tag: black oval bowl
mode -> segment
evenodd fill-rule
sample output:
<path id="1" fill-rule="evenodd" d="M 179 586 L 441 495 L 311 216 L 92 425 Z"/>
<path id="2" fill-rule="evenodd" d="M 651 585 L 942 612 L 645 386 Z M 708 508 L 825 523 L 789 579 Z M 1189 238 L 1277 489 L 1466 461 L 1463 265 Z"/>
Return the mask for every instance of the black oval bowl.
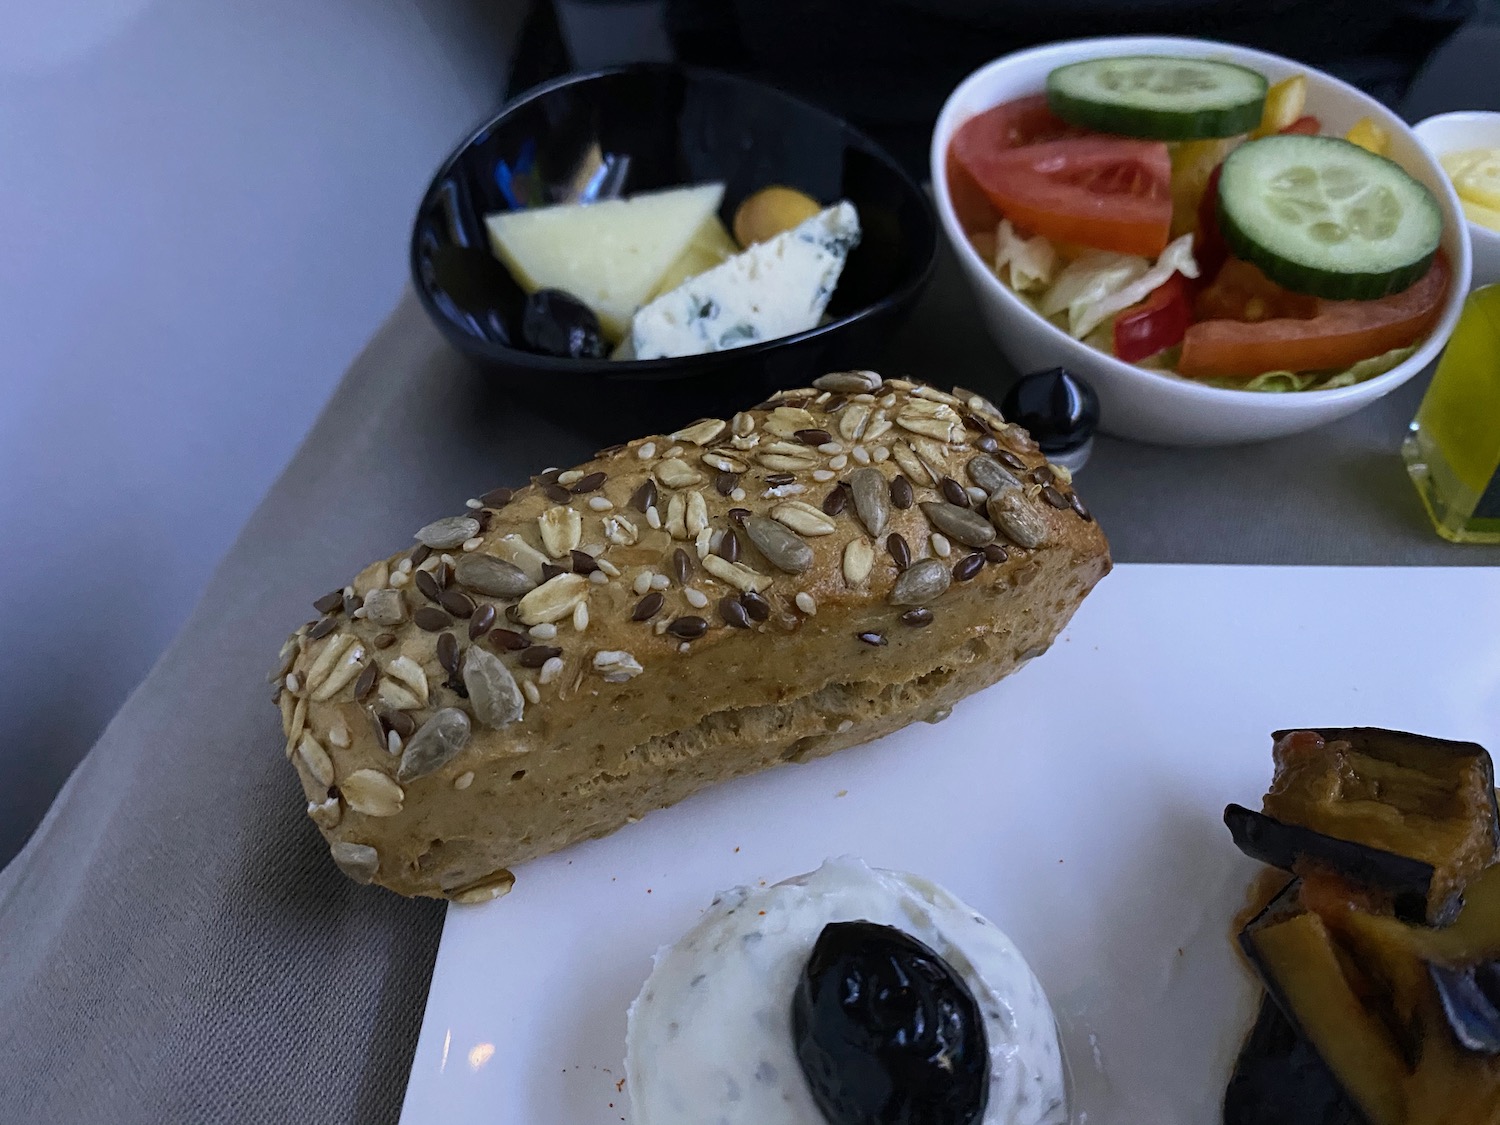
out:
<path id="1" fill-rule="evenodd" d="M 762 83 L 710 70 L 663 64 L 615 68 L 567 77 L 533 89 L 509 104 L 458 146 L 437 172 L 418 209 L 410 250 L 412 276 L 423 307 L 447 339 L 535 405 L 558 409 L 593 434 L 611 440 L 749 406 L 779 388 L 805 384 L 821 372 L 875 364 L 880 346 L 916 300 L 930 275 L 937 250 L 935 214 L 926 192 L 876 143 L 838 117 Z M 769 183 L 793 186 L 826 203 L 848 198 L 858 209 L 863 238 L 851 254 L 829 307 L 830 322 L 804 333 L 708 355 L 649 361 L 579 360 L 537 355 L 506 344 L 519 320 L 525 295 L 490 249 L 484 216 L 511 207 L 502 183 L 528 156 L 549 200 L 572 176 L 583 155 L 595 143 L 603 154 L 629 157 L 624 193 L 712 181 L 726 184 L 721 215 L 727 226 L 742 199 Z"/>

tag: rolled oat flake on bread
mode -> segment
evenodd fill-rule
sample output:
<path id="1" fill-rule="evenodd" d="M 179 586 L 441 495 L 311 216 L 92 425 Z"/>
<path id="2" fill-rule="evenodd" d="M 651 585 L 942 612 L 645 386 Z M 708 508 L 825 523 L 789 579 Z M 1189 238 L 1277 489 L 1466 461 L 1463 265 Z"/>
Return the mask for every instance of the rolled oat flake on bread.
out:
<path id="1" fill-rule="evenodd" d="M 318 598 L 319 620 L 294 632 L 275 662 L 285 748 L 333 860 L 349 877 L 407 894 L 476 903 L 507 892 L 513 865 L 619 828 L 712 783 L 864 743 L 918 720 L 933 720 L 1048 647 L 1111 563 L 1106 540 L 1064 474 L 1052 472 L 1031 437 L 980 396 L 862 372 L 834 373 L 725 420 L 703 419 L 674 434 L 645 436 L 570 469 L 547 469 L 519 487 L 494 488 L 415 529 L 392 528 L 393 539 L 417 544 L 365 568 L 343 590 Z"/>

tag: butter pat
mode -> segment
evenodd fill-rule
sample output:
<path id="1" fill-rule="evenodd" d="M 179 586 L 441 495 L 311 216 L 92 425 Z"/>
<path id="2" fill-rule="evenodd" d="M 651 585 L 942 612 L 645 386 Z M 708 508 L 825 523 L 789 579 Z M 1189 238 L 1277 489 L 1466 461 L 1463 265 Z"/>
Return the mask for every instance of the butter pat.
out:
<path id="1" fill-rule="evenodd" d="M 616 340 L 627 333 L 633 313 L 651 296 L 670 267 L 677 261 L 722 201 L 723 185 L 718 183 L 639 194 L 628 199 L 582 204 L 569 204 L 488 215 L 486 220 L 493 250 L 527 292 L 545 288 L 564 289 L 595 310 L 607 335 Z"/>
<path id="2" fill-rule="evenodd" d="M 815 327 L 821 320 L 850 252 L 861 236 L 858 215 L 853 205 L 844 200 L 768 241 L 760 243 L 678 286 L 639 310 L 631 323 L 634 357 L 643 360 L 711 353 L 792 335 Z"/>
<path id="3" fill-rule="evenodd" d="M 1500 148 L 1474 149 L 1442 155 L 1439 162 L 1453 181 L 1465 215 L 1470 221 L 1500 233 Z"/>

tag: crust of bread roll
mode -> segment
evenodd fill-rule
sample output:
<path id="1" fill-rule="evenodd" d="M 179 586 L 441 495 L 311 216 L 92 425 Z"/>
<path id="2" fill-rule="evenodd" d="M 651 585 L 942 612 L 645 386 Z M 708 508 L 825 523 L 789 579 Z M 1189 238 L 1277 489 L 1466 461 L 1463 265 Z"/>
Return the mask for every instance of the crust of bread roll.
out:
<path id="1" fill-rule="evenodd" d="M 617 828 L 719 781 L 864 743 L 916 720 L 940 720 L 958 699 L 993 683 L 1046 649 L 1110 564 L 1107 542 L 1061 469 L 1048 464 L 1028 434 L 979 396 L 861 372 L 837 372 L 736 415 L 608 449 L 574 470 L 546 472 L 519 489 L 496 489 L 419 531 L 417 546 L 367 567 L 346 587 L 315 602 L 322 616 L 291 635 L 273 672 L 288 754 L 336 863 L 352 878 L 408 894 L 478 902 L 509 890 L 513 865 Z"/>

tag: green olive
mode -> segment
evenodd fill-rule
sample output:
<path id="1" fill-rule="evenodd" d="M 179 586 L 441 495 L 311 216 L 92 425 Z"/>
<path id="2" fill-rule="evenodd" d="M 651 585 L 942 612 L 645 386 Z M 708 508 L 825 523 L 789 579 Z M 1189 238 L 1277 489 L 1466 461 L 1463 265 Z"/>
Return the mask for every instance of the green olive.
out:
<path id="1" fill-rule="evenodd" d="M 741 246 L 747 248 L 754 244 L 766 241 L 797 226 L 823 209 L 818 202 L 804 193 L 788 187 L 774 185 L 759 190 L 744 200 L 736 211 L 733 222 L 733 233 Z"/>

